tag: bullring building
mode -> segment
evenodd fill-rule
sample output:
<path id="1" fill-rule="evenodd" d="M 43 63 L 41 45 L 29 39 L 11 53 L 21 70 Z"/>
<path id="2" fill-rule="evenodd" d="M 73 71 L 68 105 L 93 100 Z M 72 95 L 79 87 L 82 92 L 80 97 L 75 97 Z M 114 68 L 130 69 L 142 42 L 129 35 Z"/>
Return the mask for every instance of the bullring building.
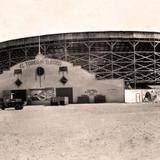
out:
<path id="1" fill-rule="evenodd" d="M 69 98 L 69 103 L 78 103 L 85 96 L 89 96 L 89 102 L 97 102 L 96 99 L 99 95 L 103 102 L 124 102 L 124 89 L 129 87 L 133 89 L 139 88 L 143 89 L 150 85 L 156 85 L 160 83 L 160 33 L 152 32 L 110 31 L 112 32 L 88 32 L 70 33 L 46 35 L 40 36 L 41 42 L 40 49 L 41 53 L 39 53 L 39 37 L 31 37 L 7 41 L 0 43 L 0 93 L 1 97 L 8 91 L 13 92 L 15 96 L 20 96 L 26 101 L 28 97 L 32 97 L 32 103 L 44 103 L 45 100 L 53 96 L 63 96 Z"/>

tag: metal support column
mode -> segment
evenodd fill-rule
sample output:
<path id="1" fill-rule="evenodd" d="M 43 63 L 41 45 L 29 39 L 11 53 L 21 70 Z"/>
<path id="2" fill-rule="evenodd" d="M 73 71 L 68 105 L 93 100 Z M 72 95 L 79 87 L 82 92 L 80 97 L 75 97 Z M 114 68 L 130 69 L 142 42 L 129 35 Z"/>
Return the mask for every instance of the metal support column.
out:
<path id="1" fill-rule="evenodd" d="M 43 45 L 43 55 L 46 56 L 47 54 L 47 49 L 46 45 Z"/>
<path id="2" fill-rule="evenodd" d="M 9 61 L 8 66 L 10 70 L 11 67 L 11 60 L 12 62 L 11 55 L 11 51 L 9 51 L 8 54 L 9 59 L 8 59 Z"/>
<path id="3" fill-rule="evenodd" d="M 90 54 L 91 48 L 92 47 L 88 46 L 88 59 L 89 71 L 91 74 L 91 55 Z"/>
<path id="4" fill-rule="evenodd" d="M 156 47 L 158 43 L 155 43 L 155 41 L 153 45 L 154 49 L 154 82 L 156 85 L 156 73 L 157 75 L 156 70 Z"/>
<path id="5" fill-rule="evenodd" d="M 137 43 L 135 42 L 133 42 L 133 46 L 134 56 L 133 65 L 134 63 L 134 89 L 136 89 L 136 82 L 137 84 L 136 78 L 137 80 L 136 75 L 136 47 Z"/>
<path id="6" fill-rule="evenodd" d="M 91 66 L 91 48 L 94 43 L 84 43 L 85 45 L 88 49 L 88 70 L 91 74 L 92 69 Z"/>
<path id="7" fill-rule="evenodd" d="M 113 63 L 114 65 L 113 58 L 113 49 L 116 42 L 113 43 L 112 41 L 110 46 L 111 48 L 111 76 L 113 80 L 114 76 L 114 70 Z"/>
<path id="8" fill-rule="evenodd" d="M 27 52 L 28 54 L 28 49 L 26 47 L 24 50 L 25 57 L 25 61 L 28 60 L 28 55 Z"/>
<path id="9" fill-rule="evenodd" d="M 65 42 L 63 47 L 64 51 L 64 60 L 67 61 L 68 61 L 68 52 L 67 48 L 69 47 L 69 44 L 68 46 Z"/>

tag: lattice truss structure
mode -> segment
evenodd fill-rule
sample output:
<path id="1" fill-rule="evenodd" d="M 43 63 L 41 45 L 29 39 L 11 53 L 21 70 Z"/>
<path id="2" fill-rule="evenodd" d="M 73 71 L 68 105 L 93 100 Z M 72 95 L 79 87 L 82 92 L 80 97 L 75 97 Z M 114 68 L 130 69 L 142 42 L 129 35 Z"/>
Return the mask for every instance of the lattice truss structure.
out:
<path id="1" fill-rule="evenodd" d="M 49 41 L 42 38 L 41 47 L 41 51 L 46 57 L 53 58 L 70 62 L 76 65 L 81 65 L 82 67 L 90 72 L 95 73 L 97 79 L 124 79 L 126 83 L 133 84 L 135 87 L 137 83 L 154 84 L 160 84 L 160 45 L 159 40 L 153 39 L 127 39 L 123 38 L 115 39 L 94 39 L 82 40 L 84 39 L 77 40 L 73 40 Z M 27 44 L 25 43 L 20 45 L 14 44 L 9 47 L 1 47 L 0 52 L 0 61 L 1 71 L 9 69 L 12 66 L 16 64 L 27 60 L 34 59 L 38 52 L 38 38 L 35 38 L 32 42 Z"/>

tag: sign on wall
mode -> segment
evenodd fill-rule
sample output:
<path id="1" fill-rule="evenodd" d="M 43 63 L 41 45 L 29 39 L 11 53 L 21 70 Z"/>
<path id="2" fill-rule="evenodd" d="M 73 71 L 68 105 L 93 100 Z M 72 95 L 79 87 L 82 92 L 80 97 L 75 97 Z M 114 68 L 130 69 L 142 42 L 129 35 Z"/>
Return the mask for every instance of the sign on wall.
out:
<path id="1" fill-rule="evenodd" d="M 154 89 L 152 90 L 144 90 L 143 92 L 143 96 L 142 94 L 143 98 L 142 101 L 145 102 L 160 102 L 160 90 L 158 89 Z"/>
<path id="2" fill-rule="evenodd" d="M 52 88 L 48 88 L 50 89 L 36 89 L 30 90 L 30 96 L 32 105 L 33 104 L 43 104 L 48 103 L 49 104 L 51 97 L 55 96 L 55 90 Z"/>
<path id="3" fill-rule="evenodd" d="M 89 96 L 94 96 L 99 92 L 95 89 L 88 89 L 85 91 L 85 95 L 86 94 Z"/>
<path id="4" fill-rule="evenodd" d="M 60 60 L 54 59 L 46 59 L 38 60 L 40 59 L 35 59 L 33 60 L 26 61 L 24 62 L 19 64 L 19 68 L 22 69 L 28 68 L 35 65 L 40 65 L 44 64 L 49 65 L 54 65 L 61 66 L 62 62 Z"/>

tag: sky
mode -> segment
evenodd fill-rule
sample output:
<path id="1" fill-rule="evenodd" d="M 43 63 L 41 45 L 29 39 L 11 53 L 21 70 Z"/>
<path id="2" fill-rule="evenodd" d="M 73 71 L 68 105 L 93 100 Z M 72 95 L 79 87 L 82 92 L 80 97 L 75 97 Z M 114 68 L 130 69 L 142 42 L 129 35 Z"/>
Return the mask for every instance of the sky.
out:
<path id="1" fill-rule="evenodd" d="M 0 0 L 1 4 L 0 15 L 0 42 L 8 40 L 26 37 L 48 34 L 61 33 L 71 32 L 92 31 L 153 31 L 160 32 L 160 0 Z"/>

